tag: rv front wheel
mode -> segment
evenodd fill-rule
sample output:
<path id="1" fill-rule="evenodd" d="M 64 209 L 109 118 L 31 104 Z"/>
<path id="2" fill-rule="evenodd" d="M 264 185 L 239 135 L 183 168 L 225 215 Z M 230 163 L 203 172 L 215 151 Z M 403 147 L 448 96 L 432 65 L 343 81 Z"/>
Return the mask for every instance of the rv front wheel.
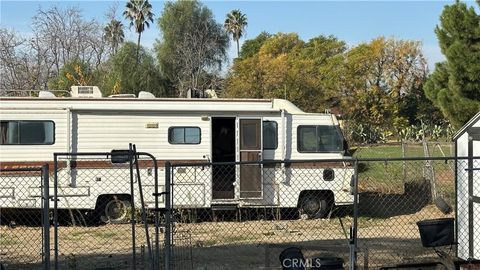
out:
<path id="1" fill-rule="evenodd" d="M 101 217 L 101 221 L 107 223 L 113 224 L 124 223 L 127 221 L 129 215 L 128 214 L 130 210 L 130 202 L 126 200 L 117 199 L 115 198 L 110 198 L 105 204 L 103 214 Z"/>
<path id="2" fill-rule="evenodd" d="M 323 218 L 328 214 L 329 209 L 328 202 L 327 198 L 324 197 L 319 194 L 305 194 L 300 198 L 300 202 L 299 206 L 301 213 L 305 215 L 310 219 Z"/>

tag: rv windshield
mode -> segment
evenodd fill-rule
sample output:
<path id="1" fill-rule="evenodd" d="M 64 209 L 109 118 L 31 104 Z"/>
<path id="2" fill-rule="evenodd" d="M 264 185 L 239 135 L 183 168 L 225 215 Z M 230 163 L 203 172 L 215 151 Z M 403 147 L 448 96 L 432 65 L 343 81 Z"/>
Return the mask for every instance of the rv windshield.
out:
<path id="1" fill-rule="evenodd" d="M 339 127 L 337 126 L 317 125 L 319 126 L 298 126 L 298 148 L 299 152 L 321 153 L 340 152 L 344 151 L 344 139 Z"/>

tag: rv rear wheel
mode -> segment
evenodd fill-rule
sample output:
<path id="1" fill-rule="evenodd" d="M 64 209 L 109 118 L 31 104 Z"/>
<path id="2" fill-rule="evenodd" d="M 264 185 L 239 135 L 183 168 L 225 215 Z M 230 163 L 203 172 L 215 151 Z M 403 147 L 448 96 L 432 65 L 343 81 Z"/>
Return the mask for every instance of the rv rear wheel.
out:
<path id="1" fill-rule="evenodd" d="M 123 223 L 127 222 L 129 216 L 131 205 L 129 201 L 115 198 L 109 198 L 104 205 L 103 213 L 100 218 L 102 222 L 106 223 L 115 224 Z"/>
<path id="2" fill-rule="evenodd" d="M 310 219 L 322 218 L 328 215 L 329 208 L 330 210 L 328 199 L 323 196 L 319 194 L 306 194 L 300 198 L 300 203 L 299 205 L 300 211 Z"/>

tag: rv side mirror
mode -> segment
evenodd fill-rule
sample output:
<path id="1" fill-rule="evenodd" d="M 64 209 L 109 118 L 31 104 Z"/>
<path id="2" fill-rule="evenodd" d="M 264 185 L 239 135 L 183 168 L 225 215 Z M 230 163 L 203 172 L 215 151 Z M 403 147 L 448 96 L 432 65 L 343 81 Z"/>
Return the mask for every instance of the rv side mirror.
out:
<path id="1" fill-rule="evenodd" d="M 111 158 L 111 163 L 116 164 L 120 164 L 129 162 L 132 156 L 133 156 L 131 151 L 129 150 L 112 150 L 110 160 Z"/>

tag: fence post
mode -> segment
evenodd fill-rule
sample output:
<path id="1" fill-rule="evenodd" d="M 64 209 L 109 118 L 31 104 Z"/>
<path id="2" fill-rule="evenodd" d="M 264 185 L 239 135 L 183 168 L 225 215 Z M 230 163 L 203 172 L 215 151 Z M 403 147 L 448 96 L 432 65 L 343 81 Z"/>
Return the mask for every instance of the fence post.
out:
<path id="1" fill-rule="evenodd" d="M 405 184 L 407 180 L 407 171 L 406 162 L 407 161 L 403 160 L 402 165 L 402 170 L 403 174 L 402 183 L 404 186 L 405 188 Z M 406 145 L 403 139 L 401 139 L 401 143 L 402 157 L 404 159 L 406 158 Z"/>
<path id="2" fill-rule="evenodd" d="M 134 185 L 134 181 L 133 160 L 135 154 L 137 154 L 133 152 L 132 143 L 130 143 L 129 146 L 129 159 L 130 179 L 131 207 L 131 225 L 132 247 L 132 252 L 133 270 L 137 270 L 136 255 L 136 222 L 135 204 Z"/>
<path id="3" fill-rule="evenodd" d="M 355 270 L 357 261 L 357 245 L 358 247 L 357 239 L 358 235 L 357 234 L 359 209 L 358 208 L 358 159 L 354 159 L 354 179 L 353 193 L 354 197 L 353 208 L 353 224 L 350 231 L 350 239 L 349 243 L 350 251 L 350 270 Z"/>
<path id="4" fill-rule="evenodd" d="M 54 201 L 54 253 L 54 268 L 55 270 L 59 270 L 58 255 L 58 202 L 58 173 L 57 175 L 58 169 L 58 157 L 57 153 L 54 153 L 54 197 L 53 195 Z"/>
<path id="5" fill-rule="evenodd" d="M 44 251 L 44 257 L 43 255 L 44 263 L 44 269 L 49 270 L 50 268 L 50 233 L 49 228 L 50 230 L 49 221 L 49 202 L 50 198 L 49 191 L 49 168 L 48 164 L 42 165 L 43 195 L 42 199 L 43 201 L 43 221 L 42 219 L 43 227 L 43 233 L 44 237 L 43 241 L 44 245 L 43 247 Z"/>
<path id="6" fill-rule="evenodd" d="M 172 190 L 171 183 L 171 164 L 168 160 L 165 164 L 165 206 L 166 210 L 165 221 L 165 270 L 171 270 L 171 241 L 172 237 L 171 228 L 171 213 L 172 215 L 171 194 Z"/>

